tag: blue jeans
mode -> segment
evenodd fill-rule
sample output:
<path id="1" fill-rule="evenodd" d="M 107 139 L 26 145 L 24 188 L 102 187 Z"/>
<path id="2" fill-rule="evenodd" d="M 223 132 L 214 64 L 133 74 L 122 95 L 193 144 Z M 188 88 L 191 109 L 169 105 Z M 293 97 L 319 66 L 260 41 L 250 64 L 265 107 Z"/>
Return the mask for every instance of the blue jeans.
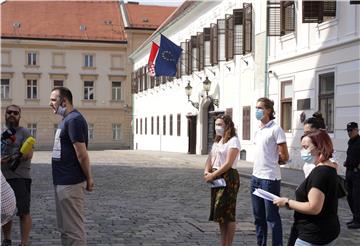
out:
<path id="1" fill-rule="evenodd" d="M 327 244 L 322 245 L 312 244 L 308 242 L 302 240 L 298 238 L 296 241 L 294 246 L 332 246 L 336 245 L 336 239 L 331 242 Z"/>
<path id="2" fill-rule="evenodd" d="M 251 194 L 253 213 L 255 221 L 257 241 L 258 246 L 266 246 L 267 234 L 267 224 L 269 224 L 272 230 L 272 246 L 283 246 L 282 235 L 282 227 L 281 220 L 279 212 L 279 208 L 270 201 L 261 198 L 252 194 L 256 188 L 260 188 L 274 194 L 279 196 L 280 192 L 280 187 L 281 181 L 277 180 L 273 181 L 273 180 L 260 179 L 252 175 L 251 184 Z"/>

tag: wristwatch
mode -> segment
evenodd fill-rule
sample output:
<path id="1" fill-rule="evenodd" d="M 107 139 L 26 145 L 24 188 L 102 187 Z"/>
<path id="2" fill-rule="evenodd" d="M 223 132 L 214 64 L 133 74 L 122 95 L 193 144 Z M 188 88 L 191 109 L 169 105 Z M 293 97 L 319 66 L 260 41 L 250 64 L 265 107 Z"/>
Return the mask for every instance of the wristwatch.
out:
<path id="1" fill-rule="evenodd" d="M 285 205 L 288 210 L 292 210 L 291 209 L 289 205 L 290 198 L 289 197 L 285 204 Z"/>

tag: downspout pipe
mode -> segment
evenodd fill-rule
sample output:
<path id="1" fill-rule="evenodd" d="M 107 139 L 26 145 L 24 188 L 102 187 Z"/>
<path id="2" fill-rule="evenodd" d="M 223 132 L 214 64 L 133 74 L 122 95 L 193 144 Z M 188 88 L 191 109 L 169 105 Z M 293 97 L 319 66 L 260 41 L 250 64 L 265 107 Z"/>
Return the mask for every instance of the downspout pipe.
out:
<path id="1" fill-rule="evenodd" d="M 265 79 L 264 92 L 264 96 L 267 97 L 269 96 L 269 90 L 268 86 L 269 84 L 268 67 L 268 53 L 269 47 L 268 49 L 269 43 L 269 39 L 267 31 L 267 29 L 266 27 L 265 34 L 265 66 L 265 75 L 264 73 Z"/>

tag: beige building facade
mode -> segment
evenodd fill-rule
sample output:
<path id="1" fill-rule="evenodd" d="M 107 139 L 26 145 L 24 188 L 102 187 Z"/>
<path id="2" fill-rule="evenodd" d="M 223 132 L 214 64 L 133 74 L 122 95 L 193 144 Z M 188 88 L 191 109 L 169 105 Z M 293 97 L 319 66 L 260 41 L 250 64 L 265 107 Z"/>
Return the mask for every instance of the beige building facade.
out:
<path id="1" fill-rule="evenodd" d="M 66 86 L 73 92 L 73 104 L 85 117 L 88 123 L 89 131 L 89 148 L 96 149 L 106 149 L 110 148 L 119 149 L 132 147 L 132 128 L 131 124 L 132 116 L 131 80 L 128 75 L 132 66 L 128 60 L 128 54 L 141 43 L 158 27 L 159 23 L 153 23 L 150 15 L 144 26 L 132 26 L 137 23 L 136 14 L 146 11 L 146 7 L 136 3 L 126 4 L 118 2 L 100 1 L 96 2 L 30 2 L 20 6 L 15 2 L 6 2 L 2 4 L 1 75 L 1 127 L 5 129 L 4 110 L 7 105 L 16 104 L 22 108 L 21 125 L 28 128 L 37 140 L 37 149 L 52 149 L 55 131 L 61 118 L 53 114 L 49 106 L 49 98 L 52 88 L 59 86 Z M 40 5 L 46 12 L 38 14 L 34 21 L 41 24 L 41 15 L 56 19 L 57 12 L 68 13 L 70 20 L 56 21 L 52 24 L 48 20 L 47 32 L 35 24 L 30 29 L 26 18 L 32 16 L 31 11 L 27 11 L 28 15 L 21 20 L 19 10 L 32 9 L 36 12 Z M 162 21 L 174 8 L 164 8 Z M 155 26 L 146 26 L 149 22 Z"/>
<path id="2" fill-rule="evenodd" d="M 131 138 L 129 129 L 131 118 L 131 114 L 129 108 L 131 104 L 131 99 L 129 94 L 130 86 L 127 82 L 126 69 L 126 44 L 92 44 L 75 42 L 6 40 L 2 40 L 2 57 L 6 53 L 7 59 L 2 58 L 2 62 L 8 61 L 7 64 L 2 63 L 2 111 L 7 105 L 16 104 L 22 107 L 22 114 L 21 125 L 30 129 L 37 140 L 39 148 L 51 148 L 54 133 L 60 118 L 54 115 L 48 106 L 50 91 L 57 86 L 64 86 L 69 88 L 73 94 L 75 107 L 83 113 L 88 122 L 90 146 L 102 148 L 109 147 L 127 148 Z M 2 113 L 2 124 L 4 119 L 4 113 Z"/>

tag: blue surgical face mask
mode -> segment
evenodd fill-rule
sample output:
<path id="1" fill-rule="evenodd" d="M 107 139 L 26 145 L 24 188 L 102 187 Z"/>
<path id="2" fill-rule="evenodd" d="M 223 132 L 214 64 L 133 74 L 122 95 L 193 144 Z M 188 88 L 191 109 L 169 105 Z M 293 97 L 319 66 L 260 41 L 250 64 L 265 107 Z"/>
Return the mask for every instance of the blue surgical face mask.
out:
<path id="1" fill-rule="evenodd" d="M 220 126 L 215 126 L 215 129 L 216 135 L 223 137 L 224 133 L 224 128 Z"/>
<path id="2" fill-rule="evenodd" d="M 66 111 L 66 107 L 59 106 L 56 112 L 56 114 L 61 115 L 59 116 L 64 116 Z"/>
<path id="3" fill-rule="evenodd" d="M 63 101 L 61 101 L 55 113 L 56 114 L 62 116 L 64 116 L 66 112 L 66 107 L 62 107 L 61 105 Z"/>
<path id="4" fill-rule="evenodd" d="M 311 153 L 311 151 L 306 149 L 302 149 L 301 152 L 301 159 L 306 162 L 309 163 L 314 163 L 314 157 Z"/>
<path id="5" fill-rule="evenodd" d="M 257 120 L 261 120 L 264 116 L 264 110 L 262 109 L 256 109 L 256 118 Z"/>

